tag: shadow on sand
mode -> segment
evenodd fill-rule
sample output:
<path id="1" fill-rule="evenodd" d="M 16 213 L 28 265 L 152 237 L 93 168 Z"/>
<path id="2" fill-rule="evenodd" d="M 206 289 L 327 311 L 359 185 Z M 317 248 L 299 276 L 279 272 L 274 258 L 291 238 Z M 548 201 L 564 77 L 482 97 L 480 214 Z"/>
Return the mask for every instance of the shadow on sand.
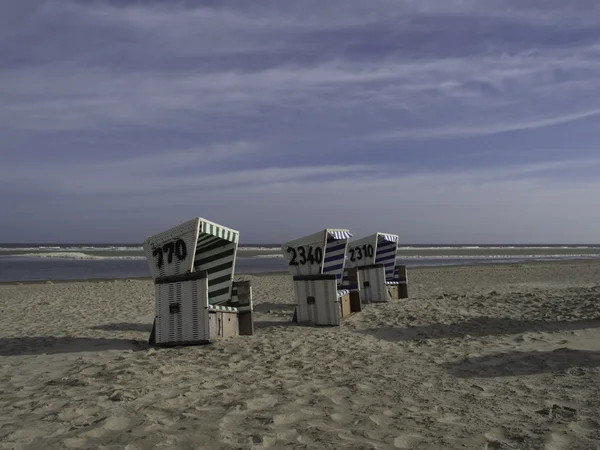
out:
<path id="1" fill-rule="evenodd" d="M 255 320 L 254 325 L 258 328 L 263 328 L 283 326 L 285 327 L 298 325 L 292 321 L 294 314 L 294 310 L 297 304 L 281 303 L 262 303 L 253 306 L 254 312 L 261 313 L 273 312 L 278 316 L 284 316 L 287 312 L 290 316 L 282 320 Z"/>
<path id="2" fill-rule="evenodd" d="M 127 350 L 140 351 L 148 348 L 147 341 L 142 341 L 126 339 L 84 338 L 67 337 L 39 336 L 34 337 L 16 337 L 0 338 L 0 356 L 33 355 L 84 352 L 89 352 L 113 350 Z"/>
<path id="3" fill-rule="evenodd" d="M 293 312 L 293 311 L 297 304 L 281 303 L 261 303 L 252 307 L 255 312 L 266 312 L 270 310 L 279 311 L 285 311 L 289 310 Z"/>
<path id="4" fill-rule="evenodd" d="M 419 340 L 453 338 L 463 338 L 467 335 L 474 337 L 521 334 L 527 332 L 549 332 L 572 331 L 593 328 L 600 328 L 600 319 L 573 321 L 561 321 L 521 320 L 506 318 L 477 317 L 461 322 L 450 324 L 436 324 L 403 328 L 386 327 L 366 330 L 357 330 L 356 333 L 371 335 L 379 339 L 394 341 Z"/>
<path id="5" fill-rule="evenodd" d="M 90 328 L 96 330 L 113 331 L 132 331 L 145 332 L 150 333 L 152 329 L 152 323 L 113 323 L 111 324 L 106 324 L 92 327 Z"/>
<path id="6" fill-rule="evenodd" d="M 298 326 L 298 324 L 297 323 L 292 321 L 292 316 L 290 316 L 289 320 L 285 321 L 255 321 L 254 324 L 256 328 L 282 327 Z"/>
<path id="7" fill-rule="evenodd" d="M 557 372 L 569 370 L 571 375 L 581 375 L 589 368 L 600 367 L 600 351 L 580 350 L 560 348 L 552 351 L 538 352 L 534 351 L 526 352 L 512 352 L 490 355 L 474 358 L 467 358 L 457 363 L 451 363 L 445 364 L 445 368 L 453 375 L 461 378 L 480 377 L 495 377 L 522 376 L 548 372 Z"/>

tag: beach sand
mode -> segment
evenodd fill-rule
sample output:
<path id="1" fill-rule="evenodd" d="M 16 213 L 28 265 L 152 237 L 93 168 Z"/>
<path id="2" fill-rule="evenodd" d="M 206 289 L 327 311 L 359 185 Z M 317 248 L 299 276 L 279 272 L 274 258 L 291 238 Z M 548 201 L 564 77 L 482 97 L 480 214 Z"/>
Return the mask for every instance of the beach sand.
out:
<path id="1" fill-rule="evenodd" d="M 292 326 L 293 283 L 288 275 L 242 276 L 252 282 L 256 314 L 256 335 L 231 339 L 206 346 L 153 349 L 146 344 L 154 313 L 154 293 L 150 280 L 138 280 L 0 285 L 0 449 L 248 449 L 252 448 L 385 449 L 597 449 L 600 442 L 600 261 L 420 269 L 409 271 L 409 299 L 368 306 L 335 329 Z"/>

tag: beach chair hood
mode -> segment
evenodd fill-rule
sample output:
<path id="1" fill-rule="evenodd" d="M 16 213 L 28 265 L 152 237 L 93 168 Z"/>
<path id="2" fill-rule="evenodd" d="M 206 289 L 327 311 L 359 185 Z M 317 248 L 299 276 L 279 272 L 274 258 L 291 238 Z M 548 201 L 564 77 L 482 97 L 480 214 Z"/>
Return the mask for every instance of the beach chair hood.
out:
<path id="1" fill-rule="evenodd" d="M 385 268 L 386 279 L 393 279 L 398 243 L 398 235 L 378 232 L 353 241 L 348 244 L 348 248 L 346 266 L 350 268 L 368 266 L 376 264 L 383 264 Z"/>
<path id="2" fill-rule="evenodd" d="M 334 274 L 337 279 L 341 279 L 344 267 L 345 259 L 345 255 L 349 238 L 353 236 L 348 229 L 325 229 L 316 233 L 293 240 L 286 243 L 281 247 L 289 270 L 292 276 L 305 275 Z"/>
<path id="3" fill-rule="evenodd" d="M 206 271 L 208 279 L 208 295 L 210 304 L 216 304 L 227 301 L 231 298 L 231 291 L 234 272 L 239 235 L 238 231 L 217 224 L 200 217 L 197 217 L 180 225 L 148 238 L 143 245 L 151 273 L 154 278 L 177 275 L 199 271 Z"/>

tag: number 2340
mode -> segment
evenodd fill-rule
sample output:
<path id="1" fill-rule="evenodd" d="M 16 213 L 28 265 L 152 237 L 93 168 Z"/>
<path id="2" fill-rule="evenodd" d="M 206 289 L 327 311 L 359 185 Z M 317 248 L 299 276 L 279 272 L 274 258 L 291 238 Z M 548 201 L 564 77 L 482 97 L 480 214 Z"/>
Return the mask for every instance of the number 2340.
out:
<path id="1" fill-rule="evenodd" d="M 321 264 L 323 260 L 323 252 L 322 248 L 309 246 L 307 247 L 302 246 L 297 248 L 291 247 L 287 247 L 287 253 L 291 253 L 292 255 L 289 265 L 291 266 L 306 265 L 307 263 L 312 264 Z"/>

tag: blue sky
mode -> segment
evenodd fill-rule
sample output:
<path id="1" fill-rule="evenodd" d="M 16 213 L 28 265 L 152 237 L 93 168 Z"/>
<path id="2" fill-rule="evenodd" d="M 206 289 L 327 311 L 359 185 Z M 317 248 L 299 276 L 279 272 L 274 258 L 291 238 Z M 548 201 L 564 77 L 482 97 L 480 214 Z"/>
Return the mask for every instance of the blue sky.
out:
<path id="1" fill-rule="evenodd" d="M 357 236 L 378 231 L 399 234 L 403 243 L 600 243 L 600 3 L 595 0 L 434 0 L 228 1 L 23 0 L 0 2 L 0 242 L 135 242 L 198 215 L 239 230 L 243 242 L 281 242 L 328 227 L 349 228 Z"/>

